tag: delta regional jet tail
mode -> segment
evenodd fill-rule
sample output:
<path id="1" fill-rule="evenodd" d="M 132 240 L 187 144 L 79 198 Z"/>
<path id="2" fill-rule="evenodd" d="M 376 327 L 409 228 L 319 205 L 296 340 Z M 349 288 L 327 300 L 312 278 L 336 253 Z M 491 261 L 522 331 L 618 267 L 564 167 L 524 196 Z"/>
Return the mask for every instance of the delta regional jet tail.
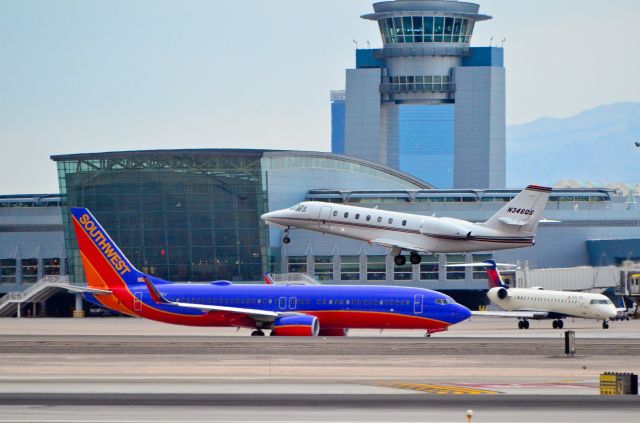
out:
<path id="1" fill-rule="evenodd" d="M 409 252 L 411 264 L 419 264 L 421 260 L 419 253 L 445 253 L 487 251 L 527 247 L 535 244 L 534 237 L 552 188 L 531 185 L 522 191 L 486 222 L 476 223 L 445 217 L 433 217 L 321 202 L 304 202 L 289 208 L 264 214 L 262 218 L 267 224 L 285 228 L 283 242 L 290 243 L 289 229 L 298 228 L 351 238 L 390 248 L 395 257 L 395 263 L 400 266 L 406 264 L 406 258 L 401 252 Z"/>
<path id="2" fill-rule="evenodd" d="M 608 320 L 617 317 L 617 309 L 609 298 L 601 294 L 564 291 L 545 290 L 539 287 L 527 288 L 513 288 L 503 283 L 495 261 L 488 260 L 483 263 L 476 263 L 461 265 L 453 265 L 449 267 L 468 266 L 487 266 L 486 272 L 489 278 L 489 290 L 487 295 L 490 300 L 505 311 L 485 311 L 473 312 L 473 315 L 512 317 L 519 319 L 518 325 L 519 329 L 529 329 L 528 319 L 553 319 L 553 329 L 563 329 L 563 318 L 570 317 L 603 320 L 602 329 L 609 329 Z"/>
<path id="3" fill-rule="evenodd" d="M 83 295 L 89 301 L 128 314 L 167 323 L 193 326 L 240 327 L 254 329 L 251 336 L 262 336 L 264 328 L 270 330 L 272 335 L 287 336 L 345 336 L 349 328 L 384 329 L 416 329 L 425 331 L 429 334 L 445 330 L 449 326 L 468 319 L 472 313 L 447 295 L 420 288 L 372 286 L 275 285 L 267 276 L 267 284 L 235 285 L 227 281 L 218 281 L 206 284 L 171 283 L 141 272 L 134 267 L 87 209 L 72 208 L 72 217 L 88 284 Z"/>

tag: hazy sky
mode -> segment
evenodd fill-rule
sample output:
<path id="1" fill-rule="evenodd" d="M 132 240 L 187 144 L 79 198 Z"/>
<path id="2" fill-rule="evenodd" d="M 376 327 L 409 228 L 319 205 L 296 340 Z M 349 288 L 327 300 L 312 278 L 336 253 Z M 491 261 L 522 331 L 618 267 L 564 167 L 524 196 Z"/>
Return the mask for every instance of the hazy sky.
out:
<path id="1" fill-rule="evenodd" d="M 382 45 L 376 24 L 358 17 L 372 10 L 371 0 L 323 0 L 163 1 L 159 0 L 95 1 L 58 1 L 0 0 L 0 194 L 46 192 L 58 192 L 55 167 L 48 157 L 52 154 L 162 148 L 279 148 L 329 151 L 330 147 L 330 90 L 344 88 L 344 68 L 354 67 L 354 38 L 362 48 L 369 39 L 373 48 Z M 640 60 L 637 29 L 640 0 L 480 0 L 481 10 L 495 19 L 477 24 L 472 45 L 487 46 L 492 35 L 497 45 L 506 37 L 507 97 L 507 119 L 509 124 L 526 122 L 545 116 L 566 117 L 597 105 L 621 101 L 640 101 Z"/>

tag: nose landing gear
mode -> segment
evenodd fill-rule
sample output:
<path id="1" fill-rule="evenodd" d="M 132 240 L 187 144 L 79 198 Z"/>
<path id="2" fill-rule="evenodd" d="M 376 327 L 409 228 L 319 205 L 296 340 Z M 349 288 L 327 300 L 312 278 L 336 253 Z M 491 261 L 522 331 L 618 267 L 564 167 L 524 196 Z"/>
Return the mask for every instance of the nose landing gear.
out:
<path id="1" fill-rule="evenodd" d="M 281 241 L 285 244 L 289 244 L 291 241 L 291 240 L 289 236 L 289 228 L 288 228 L 284 230 L 284 234 L 283 241 Z"/>
<path id="2" fill-rule="evenodd" d="M 560 319 L 556 319 L 558 320 L 554 320 L 552 324 L 553 329 L 562 329 L 563 327 L 563 321 Z"/>
<path id="3" fill-rule="evenodd" d="M 603 321 L 602 328 L 605 329 L 609 329 L 609 325 L 607 321 L 605 321 L 607 320 Z"/>
<path id="4" fill-rule="evenodd" d="M 518 322 L 518 328 L 521 329 L 529 329 L 530 325 L 529 321 L 527 319 L 523 319 Z"/>

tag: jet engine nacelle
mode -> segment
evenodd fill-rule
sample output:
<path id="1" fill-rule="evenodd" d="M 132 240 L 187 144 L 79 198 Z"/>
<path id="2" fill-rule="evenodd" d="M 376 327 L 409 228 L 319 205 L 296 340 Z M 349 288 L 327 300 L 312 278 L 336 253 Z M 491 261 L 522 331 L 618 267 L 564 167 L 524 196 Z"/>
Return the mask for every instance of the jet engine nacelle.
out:
<path id="1" fill-rule="evenodd" d="M 503 287 L 497 287 L 489 290 L 488 294 L 487 294 L 489 298 L 490 299 L 494 301 L 497 299 L 501 300 L 505 300 L 509 295 L 509 290 Z"/>
<path id="2" fill-rule="evenodd" d="M 320 325 L 318 320 L 315 316 L 301 315 L 296 315 L 292 316 L 284 316 L 276 319 L 273 324 L 272 329 L 277 336 L 317 336 L 320 329 Z"/>
<path id="3" fill-rule="evenodd" d="M 421 233 L 426 235 L 433 234 L 455 237 L 471 237 L 471 231 L 463 226 L 458 224 L 454 221 L 451 221 L 445 218 L 441 218 L 436 221 L 423 221 L 421 227 Z"/>

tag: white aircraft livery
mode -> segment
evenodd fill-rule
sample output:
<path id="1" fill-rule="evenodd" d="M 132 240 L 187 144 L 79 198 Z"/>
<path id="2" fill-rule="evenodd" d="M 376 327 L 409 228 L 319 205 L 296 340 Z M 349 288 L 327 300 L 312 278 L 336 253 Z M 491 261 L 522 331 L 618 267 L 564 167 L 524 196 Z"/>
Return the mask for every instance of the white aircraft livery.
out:
<path id="1" fill-rule="evenodd" d="M 563 329 L 563 318 L 572 317 L 601 320 L 603 329 L 609 329 L 608 320 L 617 317 L 617 309 L 609 298 L 601 294 L 564 291 L 545 290 L 539 287 L 529 288 L 511 288 L 503 283 L 495 261 L 488 260 L 483 263 L 474 263 L 466 266 L 477 266 L 481 265 L 488 266 L 487 271 L 490 289 L 487 294 L 490 300 L 505 311 L 489 311 L 471 312 L 475 315 L 514 317 L 520 319 L 517 326 L 521 329 L 529 329 L 528 319 L 554 319 L 552 325 L 554 329 Z"/>
<path id="2" fill-rule="evenodd" d="M 310 201 L 301 203 L 289 208 L 264 214 L 262 218 L 267 224 L 285 228 L 283 242 L 290 243 L 289 232 L 293 227 L 351 238 L 390 248 L 395 256 L 395 263 L 400 266 L 406 264 L 406 257 L 402 255 L 403 251 L 410 253 L 411 264 L 418 264 L 422 261 L 419 253 L 445 253 L 487 251 L 526 247 L 535 244 L 534 237 L 552 188 L 531 185 L 522 191 L 486 222 L 474 223 L 459 219 L 444 217 L 434 217 L 373 209 L 340 204 Z"/>

